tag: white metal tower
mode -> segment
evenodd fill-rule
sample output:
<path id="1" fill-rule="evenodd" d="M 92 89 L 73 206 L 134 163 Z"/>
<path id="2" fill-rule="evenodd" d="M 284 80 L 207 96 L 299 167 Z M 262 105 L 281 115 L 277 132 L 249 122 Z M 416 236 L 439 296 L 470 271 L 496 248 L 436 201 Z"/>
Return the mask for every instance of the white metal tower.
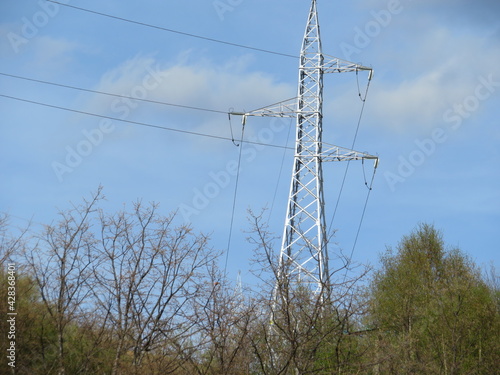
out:
<path id="1" fill-rule="evenodd" d="M 330 284 L 327 245 L 327 234 L 325 218 L 325 206 L 323 190 L 323 177 L 322 162 L 372 159 L 379 160 L 374 156 L 326 144 L 322 141 L 323 74 L 334 73 L 369 71 L 369 80 L 373 69 L 323 54 L 321 46 L 320 29 L 318 19 L 317 0 L 312 1 L 300 56 L 298 97 L 243 114 L 244 120 L 248 116 L 296 117 L 296 134 L 295 151 L 288 205 L 279 261 L 277 286 L 281 278 L 286 277 L 289 282 L 300 282 L 322 298 L 328 298 Z M 276 286 L 273 298 L 277 299 L 278 288 Z"/>

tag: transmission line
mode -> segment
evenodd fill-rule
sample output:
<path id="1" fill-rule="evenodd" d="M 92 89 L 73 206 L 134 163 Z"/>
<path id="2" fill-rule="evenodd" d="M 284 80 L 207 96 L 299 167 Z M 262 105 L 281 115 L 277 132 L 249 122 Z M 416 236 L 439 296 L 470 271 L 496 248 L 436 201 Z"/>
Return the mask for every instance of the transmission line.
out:
<path id="1" fill-rule="evenodd" d="M 358 95 L 361 100 L 362 104 L 360 112 L 357 123 L 356 129 L 351 147 L 351 149 L 354 149 L 359 131 L 365 108 L 365 105 L 369 90 L 371 81 L 371 79 L 369 79 L 365 90 L 364 97 L 362 96 L 359 85 L 358 75 L 358 71 L 356 71 L 356 76 L 358 91 Z M 350 165 L 350 161 L 348 161 L 345 169 L 339 193 L 337 199 L 333 214 L 330 221 L 328 238 L 330 238 L 333 230 L 333 224 L 339 205 L 345 184 Z"/>
<path id="2" fill-rule="evenodd" d="M 191 135 L 227 141 L 232 141 L 231 137 L 218 136 L 216 135 L 179 129 L 135 121 L 104 115 L 69 108 L 40 102 L 12 96 L 0 94 L 0 97 L 8 98 L 9 99 L 28 103 L 74 113 L 116 121 L 152 128 Z M 270 147 L 282 149 L 292 149 L 292 148 L 280 145 L 252 141 L 242 140 L 243 143 Z"/>
<path id="3" fill-rule="evenodd" d="M 52 82 L 31 78 L 9 74 L 0 72 L 0 75 L 23 80 L 55 86 L 65 88 L 86 92 L 103 95 L 121 98 L 131 99 L 139 101 L 168 106 L 200 111 L 210 112 L 214 113 L 227 114 L 227 111 L 223 111 L 192 106 L 183 105 L 152 100 L 146 99 L 136 98 L 132 98 L 129 96 L 94 90 L 63 84 Z"/>
<path id="4" fill-rule="evenodd" d="M 239 153 L 238 158 L 236 180 L 233 195 L 230 224 L 225 260 L 224 269 L 224 275 L 226 275 L 232 238 L 234 222 L 236 210 L 237 196 L 238 192 L 240 175 L 241 169 L 242 151 L 243 147 L 239 147 Z M 245 126 L 243 123 L 242 128 L 241 137 L 238 145 L 241 145 L 244 141 Z M 233 144 L 235 144 L 234 139 L 233 140 Z"/>
<path id="5" fill-rule="evenodd" d="M 181 35 L 199 39 L 212 42 L 256 51 L 271 54 L 297 59 L 298 59 L 298 56 L 293 55 L 274 51 L 226 41 L 195 34 L 172 29 L 150 24 L 125 18 L 112 15 L 76 6 L 63 3 L 52 0 L 46 0 L 46 1 L 85 12 L 90 13 L 109 18 L 146 27 Z"/>

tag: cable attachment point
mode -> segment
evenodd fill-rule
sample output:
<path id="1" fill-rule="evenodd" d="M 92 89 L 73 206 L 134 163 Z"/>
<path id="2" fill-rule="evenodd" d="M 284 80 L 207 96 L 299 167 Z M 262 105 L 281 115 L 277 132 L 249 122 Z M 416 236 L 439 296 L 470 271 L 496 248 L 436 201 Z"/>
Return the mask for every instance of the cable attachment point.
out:
<path id="1" fill-rule="evenodd" d="M 365 185 L 368 189 L 370 191 L 372 190 L 373 180 L 375 175 L 376 169 L 378 165 L 378 158 L 375 159 L 374 170 L 371 182 L 369 185 L 366 176 L 365 168 L 364 163 L 365 159 L 363 157 L 362 162 L 362 166 L 364 182 Z"/>
<path id="2" fill-rule="evenodd" d="M 231 135 L 231 139 L 233 144 L 237 147 L 241 146 L 240 145 L 240 144 L 235 142 L 232 126 L 231 117 L 231 113 L 233 113 L 234 109 L 232 108 L 230 108 L 228 114 L 229 123 Z"/>
<path id="3" fill-rule="evenodd" d="M 358 95 L 361 101 L 364 103 L 366 99 L 366 95 L 364 99 L 361 93 L 359 81 L 359 75 L 358 73 L 359 71 L 360 70 L 356 69 L 356 81 L 357 83 Z"/>

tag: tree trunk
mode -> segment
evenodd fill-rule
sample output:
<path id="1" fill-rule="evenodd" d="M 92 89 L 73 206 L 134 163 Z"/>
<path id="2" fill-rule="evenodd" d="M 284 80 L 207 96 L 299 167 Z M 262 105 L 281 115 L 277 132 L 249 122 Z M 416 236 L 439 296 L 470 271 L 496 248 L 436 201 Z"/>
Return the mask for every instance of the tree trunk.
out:
<path id="1" fill-rule="evenodd" d="M 59 323 L 58 332 L 58 354 L 59 368 L 58 375 L 65 375 L 64 354 L 64 341 L 62 329 L 61 325 Z"/>
<path id="2" fill-rule="evenodd" d="M 112 375 L 117 375 L 118 373 L 118 368 L 122 350 L 123 348 L 123 344 L 124 340 L 122 336 L 119 340 L 118 346 L 116 350 L 115 356 L 112 369 Z"/>

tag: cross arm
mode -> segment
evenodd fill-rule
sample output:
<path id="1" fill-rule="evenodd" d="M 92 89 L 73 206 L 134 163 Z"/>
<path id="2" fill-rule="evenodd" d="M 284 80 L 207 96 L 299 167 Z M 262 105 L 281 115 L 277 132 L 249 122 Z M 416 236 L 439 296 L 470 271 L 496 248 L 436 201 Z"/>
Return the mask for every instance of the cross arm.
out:
<path id="1" fill-rule="evenodd" d="M 322 143 L 323 149 L 319 154 L 310 154 L 304 153 L 300 155 L 296 155 L 296 157 L 300 157 L 302 159 L 314 158 L 319 157 L 323 162 L 340 161 L 363 160 L 374 160 L 375 162 L 374 168 L 377 168 L 379 160 L 378 156 L 371 155 L 367 153 L 357 151 L 325 143 Z"/>
<path id="2" fill-rule="evenodd" d="M 344 60 L 331 56 L 327 55 L 323 55 L 324 59 L 323 64 L 323 73 L 339 73 L 348 72 L 365 71 L 369 71 L 369 80 L 371 80 L 373 73 L 373 69 L 356 63 Z"/>
<path id="3" fill-rule="evenodd" d="M 298 98 L 296 97 L 272 104 L 268 106 L 253 110 L 249 112 L 233 112 L 229 113 L 230 115 L 241 116 L 244 118 L 242 120 L 244 124 L 247 117 L 251 116 L 270 117 L 287 117 L 291 118 L 296 117 L 297 113 L 297 102 Z"/>

